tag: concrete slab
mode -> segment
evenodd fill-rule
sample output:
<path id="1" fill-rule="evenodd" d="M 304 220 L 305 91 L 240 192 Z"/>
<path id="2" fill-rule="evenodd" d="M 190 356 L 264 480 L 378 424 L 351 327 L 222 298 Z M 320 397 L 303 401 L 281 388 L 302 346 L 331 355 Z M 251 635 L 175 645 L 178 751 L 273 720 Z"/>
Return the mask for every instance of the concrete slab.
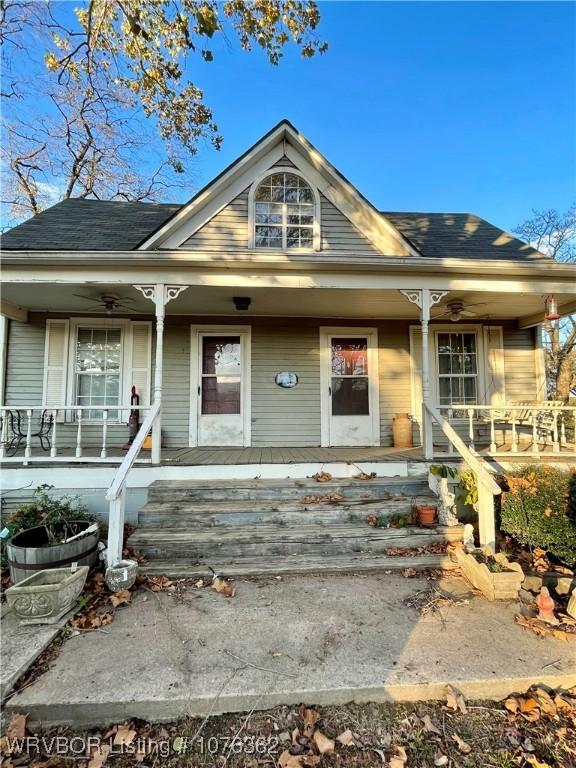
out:
<path id="1" fill-rule="evenodd" d="M 407 597 L 435 583 L 422 578 L 407 579 L 399 575 L 357 575 L 272 578 L 237 582 L 237 596 L 230 600 L 210 589 L 188 589 L 180 596 L 151 592 L 135 594 L 132 605 L 118 611 L 114 622 L 103 632 L 84 633 L 68 640 L 50 671 L 8 702 L 8 709 L 28 712 L 33 722 L 45 725 L 69 723 L 79 726 L 97 726 L 136 717 L 156 721 L 305 702 L 319 705 L 442 698 L 447 682 L 460 689 L 467 697 L 495 699 L 538 682 L 553 686 L 576 684 L 575 646 L 553 638 L 542 640 L 514 623 L 515 603 L 492 603 L 471 595 L 469 604 L 445 606 L 440 613 L 423 616 L 403 603 Z M 440 585 L 460 597 L 469 589 L 461 579 L 452 576 Z"/>
<path id="2" fill-rule="evenodd" d="M 61 618 L 57 623 L 50 625 L 33 625 L 25 626 L 21 625 L 16 615 L 9 609 L 2 612 L 0 624 L 0 630 L 2 642 L 0 665 L 0 694 L 2 701 L 12 689 L 17 679 L 28 670 L 28 669 L 58 634 L 70 617 L 70 613 Z"/>

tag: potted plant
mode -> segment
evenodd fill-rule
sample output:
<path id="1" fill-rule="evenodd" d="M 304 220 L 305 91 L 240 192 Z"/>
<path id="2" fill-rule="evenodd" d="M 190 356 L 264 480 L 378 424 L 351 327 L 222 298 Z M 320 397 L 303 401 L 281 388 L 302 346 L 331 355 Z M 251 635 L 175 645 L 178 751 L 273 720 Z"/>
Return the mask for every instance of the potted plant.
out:
<path id="1" fill-rule="evenodd" d="M 517 598 L 524 576 L 522 568 L 518 563 L 510 562 L 504 553 L 493 554 L 480 549 L 468 553 L 460 546 L 455 546 L 452 550 L 452 558 L 460 566 L 463 576 L 490 601 L 501 599 L 506 600 L 512 600 Z"/>
<path id="2" fill-rule="evenodd" d="M 437 516 L 437 506 L 434 504 L 420 504 L 416 506 L 416 511 L 417 521 L 420 526 L 427 527 L 431 527 L 436 524 Z"/>
<path id="3" fill-rule="evenodd" d="M 16 584 L 39 570 L 69 567 L 73 564 L 92 566 L 96 563 L 98 552 L 99 530 L 98 525 L 77 497 L 51 497 L 48 493 L 52 486 L 44 485 L 38 487 L 34 493 L 34 501 L 23 505 L 7 520 L 5 525 L 10 537 L 5 544 L 5 557 L 8 562 L 11 581 Z"/>

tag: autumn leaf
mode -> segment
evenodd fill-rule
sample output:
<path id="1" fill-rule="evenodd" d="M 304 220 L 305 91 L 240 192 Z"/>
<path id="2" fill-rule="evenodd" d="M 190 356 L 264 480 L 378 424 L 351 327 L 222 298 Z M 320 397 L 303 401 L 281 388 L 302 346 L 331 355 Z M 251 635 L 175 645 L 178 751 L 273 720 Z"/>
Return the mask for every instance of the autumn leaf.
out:
<path id="1" fill-rule="evenodd" d="M 10 722 L 7 728 L 6 734 L 9 739 L 23 739 L 25 736 L 27 715 L 19 713 L 13 713 L 10 718 Z"/>
<path id="2" fill-rule="evenodd" d="M 338 742 L 344 746 L 354 746 L 353 737 L 353 732 L 349 729 L 347 729 L 339 735 L 336 739 Z"/>
<path id="3" fill-rule="evenodd" d="M 304 727 L 303 734 L 308 739 L 312 738 L 316 724 L 320 719 L 320 715 L 318 711 L 312 708 L 300 707 L 298 712 L 303 722 Z"/>
<path id="4" fill-rule="evenodd" d="M 303 764 L 303 756 L 292 755 L 288 750 L 284 750 L 281 754 L 278 759 L 278 765 L 282 768 L 302 768 Z"/>
<path id="5" fill-rule="evenodd" d="M 445 766 L 448 764 L 449 760 L 447 756 L 438 751 L 436 754 L 435 760 L 434 761 L 434 765 L 438 768 L 442 768 L 440 767 Z"/>
<path id="6" fill-rule="evenodd" d="M 315 474 L 311 477 L 318 482 L 325 482 L 329 481 L 333 479 L 331 474 L 327 472 L 320 472 Z"/>
<path id="7" fill-rule="evenodd" d="M 389 768 L 402 768 L 406 765 L 407 759 L 407 755 L 404 747 L 396 745 L 394 755 L 391 756 L 389 760 Z"/>
<path id="8" fill-rule="evenodd" d="M 113 745 L 118 746 L 129 746 L 132 742 L 136 736 L 137 732 L 129 727 L 128 725 L 122 723 L 118 728 L 114 737 Z"/>
<path id="9" fill-rule="evenodd" d="M 411 567 L 407 567 L 409 568 L 404 568 L 401 573 L 403 577 L 407 578 L 411 578 L 416 576 L 417 575 L 417 571 L 413 568 Z"/>
<path id="10" fill-rule="evenodd" d="M 441 732 L 437 726 L 433 722 L 427 713 L 422 719 L 422 724 L 423 722 L 425 732 L 435 733 L 441 736 Z"/>
<path id="11" fill-rule="evenodd" d="M 464 698 L 460 692 L 459 692 L 450 685 L 448 685 L 446 692 L 446 706 L 450 709 L 455 711 L 460 710 L 463 714 L 467 714 L 467 709 Z"/>
<path id="12" fill-rule="evenodd" d="M 313 735 L 313 739 L 316 746 L 320 754 L 325 754 L 333 752 L 335 748 L 335 744 L 334 740 L 327 737 L 320 731 L 316 730 Z"/>
<path id="13" fill-rule="evenodd" d="M 464 754 L 469 754 L 473 748 L 469 744 L 464 741 L 457 733 L 452 734 L 452 738 L 457 744 L 460 751 Z"/>
<path id="14" fill-rule="evenodd" d="M 107 759 L 110 752 L 110 745 L 101 745 L 92 753 L 91 758 L 86 768 L 102 768 Z"/>
<path id="15" fill-rule="evenodd" d="M 216 590 L 218 593 L 222 594 L 227 597 L 231 598 L 235 596 L 236 592 L 235 588 L 231 586 L 231 584 L 221 577 L 215 576 L 212 582 L 212 588 Z"/>
<path id="16" fill-rule="evenodd" d="M 115 609 L 117 607 L 120 605 L 130 603 L 132 595 L 128 588 L 111 595 L 109 599 Z"/>
<path id="17" fill-rule="evenodd" d="M 557 714 L 557 707 L 554 701 L 548 693 L 547 691 L 540 687 L 536 687 L 529 692 L 536 701 L 542 713 L 547 715 L 554 716 Z"/>

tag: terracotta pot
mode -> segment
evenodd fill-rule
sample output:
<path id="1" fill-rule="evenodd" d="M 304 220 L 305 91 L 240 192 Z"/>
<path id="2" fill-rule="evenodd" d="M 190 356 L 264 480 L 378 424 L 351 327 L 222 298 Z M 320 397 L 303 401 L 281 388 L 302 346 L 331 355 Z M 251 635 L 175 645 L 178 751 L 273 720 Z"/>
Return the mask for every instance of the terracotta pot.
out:
<path id="1" fill-rule="evenodd" d="M 392 430 L 393 432 L 393 442 L 395 448 L 413 448 L 412 429 L 412 422 L 408 413 L 398 413 L 394 415 Z"/>
<path id="2" fill-rule="evenodd" d="M 417 514 L 417 518 L 419 525 L 424 526 L 433 526 L 436 524 L 437 512 L 437 507 L 434 505 L 417 505 L 416 510 Z"/>

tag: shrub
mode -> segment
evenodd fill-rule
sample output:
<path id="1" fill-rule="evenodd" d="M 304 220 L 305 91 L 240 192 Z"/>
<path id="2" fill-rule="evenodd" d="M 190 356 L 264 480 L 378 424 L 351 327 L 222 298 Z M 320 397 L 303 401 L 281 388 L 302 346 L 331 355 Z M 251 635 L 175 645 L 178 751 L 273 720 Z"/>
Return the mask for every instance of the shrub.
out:
<path id="1" fill-rule="evenodd" d="M 576 563 L 576 526 L 569 516 L 569 510 L 574 507 L 574 491 L 576 487 L 573 470 L 556 469 L 545 465 L 537 466 L 525 465 L 504 476 L 501 510 L 501 528 L 510 534 L 519 542 L 534 547 L 541 547 L 561 560 L 572 566 Z"/>

